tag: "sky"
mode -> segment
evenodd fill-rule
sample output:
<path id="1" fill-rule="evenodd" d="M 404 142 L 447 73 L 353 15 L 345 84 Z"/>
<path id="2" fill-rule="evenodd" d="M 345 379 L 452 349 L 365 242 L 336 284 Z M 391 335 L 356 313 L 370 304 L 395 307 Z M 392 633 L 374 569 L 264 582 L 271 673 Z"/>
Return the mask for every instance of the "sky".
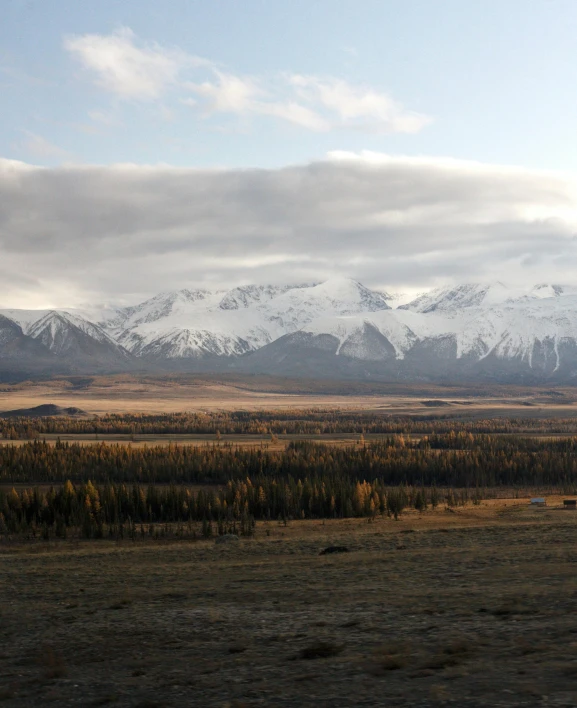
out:
<path id="1" fill-rule="evenodd" d="M 570 0 L 295 0 L 289 2 L 257 0 L 100 0 L 95 4 L 67 0 L 2 0 L 0 8 L 0 305 L 6 307 L 68 307 L 90 302 L 132 303 L 162 290 L 274 282 L 314 282 L 344 274 L 379 290 L 418 292 L 441 285 L 485 281 L 573 282 L 577 256 L 577 42 L 577 2 Z"/>

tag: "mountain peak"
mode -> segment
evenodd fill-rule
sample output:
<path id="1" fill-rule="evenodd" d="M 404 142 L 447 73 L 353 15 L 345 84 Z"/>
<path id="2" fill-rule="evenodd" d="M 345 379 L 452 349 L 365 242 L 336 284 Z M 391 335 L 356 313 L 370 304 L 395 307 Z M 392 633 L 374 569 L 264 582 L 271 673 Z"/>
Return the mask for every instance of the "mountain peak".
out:
<path id="1" fill-rule="evenodd" d="M 441 287 L 421 295 L 409 303 L 399 306 L 399 308 L 423 313 L 438 312 L 455 312 L 467 308 L 500 304 L 517 298 L 523 295 L 524 291 L 511 288 L 499 281 L 495 281 L 487 283 L 469 283 L 448 287 Z"/>
<path id="2" fill-rule="evenodd" d="M 294 288 L 307 287 L 302 285 L 297 285 L 293 286 L 287 285 L 252 285 L 239 286 L 234 288 L 226 293 L 220 302 L 219 307 L 223 310 L 234 310 L 246 308 L 252 305 L 270 300 L 280 294 Z"/>
<path id="3" fill-rule="evenodd" d="M 320 291 L 324 291 L 328 293 L 334 293 L 340 295 L 357 292 L 363 290 L 368 290 L 367 288 L 357 281 L 351 278 L 343 276 L 335 276 L 313 286 Z"/>
<path id="4" fill-rule="evenodd" d="M 386 301 L 386 294 L 370 290 L 359 282 L 351 278 L 340 276 L 335 276 L 315 286 L 310 290 L 314 290 L 315 296 L 321 295 L 331 300 L 335 303 L 348 304 L 352 307 L 358 307 L 358 311 L 375 311 L 391 308 Z"/>

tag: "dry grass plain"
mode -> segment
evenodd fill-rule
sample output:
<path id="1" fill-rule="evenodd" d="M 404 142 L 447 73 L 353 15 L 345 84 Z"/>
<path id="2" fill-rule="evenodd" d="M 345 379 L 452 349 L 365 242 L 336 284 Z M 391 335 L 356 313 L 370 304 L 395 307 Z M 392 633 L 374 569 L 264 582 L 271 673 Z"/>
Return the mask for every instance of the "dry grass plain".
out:
<path id="1" fill-rule="evenodd" d="M 47 403 L 81 408 L 90 414 L 123 413 L 140 413 L 155 414 L 184 411 L 299 409 L 306 408 L 338 408 L 394 415 L 423 414 L 440 414 L 460 418 L 504 416 L 513 417 L 577 417 L 577 388 L 561 388 L 506 386 L 462 386 L 412 385 L 376 382 L 304 381 L 266 377 L 243 377 L 182 374 L 173 376 L 117 375 L 90 377 L 71 377 L 0 385 L 0 411 L 27 408 Z M 441 408 L 428 408 L 422 402 L 430 399 L 444 402 Z"/>
<path id="2" fill-rule="evenodd" d="M 526 499 L 490 500 L 479 506 L 405 514 L 398 523 L 390 519 L 304 522 L 258 524 L 257 537 L 220 545 L 213 542 L 94 542 L 0 546 L 0 697 L 4 706 L 205 706 L 209 707 L 392 706 L 577 706 L 577 512 L 552 509 L 529 510 Z M 349 547 L 349 553 L 320 556 L 319 552 L 331 543 Z"/>
<path id="3" fill-rule="evenodd" d="M 278 451 L 285 450 L 290 442 L 308 440 L 342 448 L 356 445 L 359 441 L 359 433 L 325 434 L 280 434 L 273 437 L 266 435 L 234 434 L 217 436 L 213 434 L 101 434 L 97 436 L 93 434 L 57 433 L 42 433 L 38 439 L 53 445 L 58 441 L 90 446 L 96 444 L 119 445 L 129 445 L 133 448 L 173 445 L 203 447 L 225 447 L 263 449 L 270 451 Z M 577 433 L 577 420 L 576 423 L 576 433 L 523 433 L 523 437 L 551 440 L 575 437 Z M 31 439 L 12 440 L 0 437 L 0 446 L 19 446 L 29 444 Z M 388 438 L 387 434 L 364 434 L 363 438 L 367 443 Z M 417 433 L 404 435 L 414 440 L 422 438 L 422 434 Z"/>
<path id="4" fill-rule="evenodd" d="M 211 446 L 223 447 L 231 445 L 242 448 L 262 448 L 272 451 L 284 450 L 291 441 L 311 440 L 337 446 L 349 446 L 357 444 L 359 440 L 359 434 L 338 434 L 310 435 L 302 434 L 270 436 L 266 435 L 234 434 L 218 436 L 214 434 L 100 434 L 96 436 L 92 434 L 62 434 L 42 433 L 39 439 L 53 445 L 58 441 L 76 443 L 83 445 L 92 445 L 96 443 L 129 445 L 134 448 L 138 448 L 172 444 L 198 446 L 196 447 Z M 10 440 L 0 437 L 0 445 L 23 445 L 31 443 L 29 439 Z M 366 441 L 382 439 L 387 436 L 378 434 L 372 435 L 364 435 Z M 410 437 L 421 437 L 416 435 Z"/>

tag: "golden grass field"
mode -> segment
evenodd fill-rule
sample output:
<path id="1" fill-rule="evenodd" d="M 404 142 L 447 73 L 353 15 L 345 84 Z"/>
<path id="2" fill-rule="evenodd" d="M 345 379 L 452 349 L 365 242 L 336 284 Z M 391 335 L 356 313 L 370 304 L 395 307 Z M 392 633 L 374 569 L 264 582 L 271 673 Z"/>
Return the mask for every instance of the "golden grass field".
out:
<path id="1" fill-rule="evenodd" d="M 527 499 L 502 499 L 448 511 L 407 512 L 398 522 L 386 518 L 370 523 L 365 519 L 258 524 L 256 538 L 219 545 L 214 542 L 108 541 L 13 544 L 0 545 L 0 698 L 4 706 L 205 706 L 209 707 L 394 706 L 577 706 L 577 511 L 528 508 Z M 320 556 L 319 552 L 331 543 L 349 547 L 349 553 Z M 549 498 L 549 505 L 560 504 L 561 498 Z"/>
<path id="2" fill-rule="evenodd" d="M 180 446 L 213 447 L 225 447 L 263 449 L 270 451 L 278 451 L 285 450 L 290 442 L 308 440 L 342 448 L 359 444 L 360 435 L 356 433 L 318 434 L 281 434 L 277 435 L 225 434 L 218 436 L 214 434 L 118 434 L 42 433 L 37 439 L 53 445 L 58 441 L 90 446 L 95 444 L 118 445 L 126 445 L 137 448 L 176 445 Z M 532 433 L 523 433 L 523 437 L 551 440 L 574 437 L 575 433 Z M 0 438 L 0 446 L 18 446 L 30 444 L 30 439 L 11 440 L 6 438 Z M 366 443 L 385 439 L 391 436 L 384 434 L 367 434 L 362 435 Z M 406 438 L 417 440 L 423 437 L 423 434 L 405 434 Z"/>
<path id="3" fill-rule="evenodd" d="M 183 445 L 224 447 L 228 445 L 244 448 L 264 448 L 270 451 L 276 451 L 285 449 L 290 441 L 311 440 L 337 446 L 348 446 L 357 444 L 359 440 L 359 434 L 330 434 L 312 435 L 301 434 L 270 436 L 272 435 L 226 434 L 218 436 L 214 434 L 137 434 L 133 435 L 125 434 L 60 434 L 44 433 L 39 436 L 40 440 L 53 444 L 59 440 L 63 442 L 72 442 L 84 445 L 93 445 L 99 443 L 114 445 L 118 444 L 129 445 L 135 448 L 174 444 Z M 0 445 L 24 445 L 32 442 L 27 439 L 12 440 L 0 437 Z M 381 439 L 387 436 L 378 434 L 372 435 L 364 435 L 366 441 Z"/>
<path id="4" fill-rule="evenodd" d="M 394 415 L 421 414 L 439 414 L 468 418 L 476 416 L 569 417 L 577 416 L 577 390 L 569 388 L 550 389 L 507 386 L 439 386 L 433 385 L 411 386 L 397 383 L 337 382 L 302 381 L 267 377 L 219 377 L 192 374 L 169 376 L 142 376 L 128 375 L 58 378 L 45 381 L 31 381 L 14 384 L 0 384 L 0 411 L 27 408 L 46 403 L 54 403 L 63 407 L 76 406 L 90 414 L 121 413 L 160 413 L 184 411 L 251 410 L 298 408 L 338 408 Z M 433 399 L 446 403 L 440 408 L 427 408 L 422 401 Z"/>

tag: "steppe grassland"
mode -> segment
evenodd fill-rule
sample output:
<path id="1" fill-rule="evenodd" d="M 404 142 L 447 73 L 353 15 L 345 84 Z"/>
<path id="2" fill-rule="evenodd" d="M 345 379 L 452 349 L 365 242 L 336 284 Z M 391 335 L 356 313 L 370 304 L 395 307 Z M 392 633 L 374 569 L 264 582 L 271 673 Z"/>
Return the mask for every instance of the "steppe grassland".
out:
<path id="1" fill-rule="evenodd" d="M 555 508 L 563 499 L 555 496 L 547 509 L 530 509 L 527 499 L 492 500 L 451 511 L 406 512 L 398 522 L 385 518 L 370 523 L 363 519 L 258 524 L 256 538 L 221 545 L 209 540 L 193 542 L 73 542 L 4 545 L 0 551 L 1 696 L 6 706 L 55 705 L 184 706 L 424 705 L 542 705 L 544 695 L 552 705 L 574 705 L 577 699 L 577 580 L 575 576 L 577 513 Z M 350 552 L 319 557 L 319 551 L 332 543 L 348 547 Z"/>
<path id="2" fill-rule="evenodd" d="M 96 415 L 134 412 L 156 414 L 184 411 L 245 410 L 262 410 L 294 408 L 338 408 L 396 415 L 440 413 L 460 417 L 483 416 L 564 417 L 577 416 L 575 389 L 559 389 L 552 397 L 547 389 L 537 390 L 524 387 L 479 385 L 475 387 L 425 385 L 419 386 L 380 382 L 304 381 L 266 377 L 245 377 L 197 375 L 190 374 L 174 376 L 136 376 L 128 375 L 67 378 L 12 384 L 0 384 L 0 411 L 27 408 L 47 403 L 54 403 L 63 407 L 74 406 Z M 423 406 L 423 401 L 430 398 L 441 399 L 448 404 L 440 409 L 431 409 Z"/>

